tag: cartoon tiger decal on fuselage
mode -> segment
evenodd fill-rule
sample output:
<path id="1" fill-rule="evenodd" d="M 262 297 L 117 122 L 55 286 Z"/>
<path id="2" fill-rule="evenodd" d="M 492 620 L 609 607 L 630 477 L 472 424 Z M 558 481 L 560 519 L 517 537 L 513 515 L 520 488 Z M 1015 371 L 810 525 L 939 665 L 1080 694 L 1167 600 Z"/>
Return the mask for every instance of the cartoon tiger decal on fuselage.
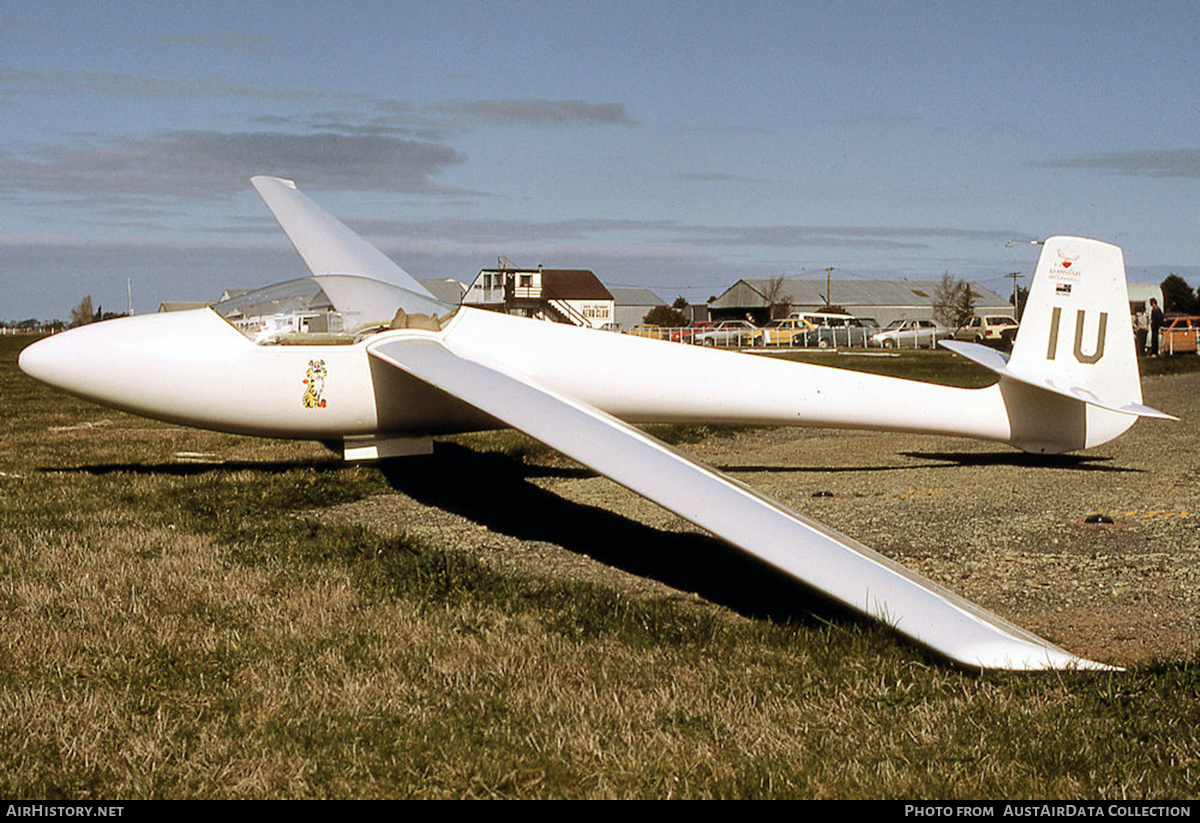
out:
<path id="1" fill-rule="evenodd" d="M 326 401 L 322 396 L 325 378 L 327 373 L 324 360 L 309 360 L 304 383 L 306 387 L 302 397 L 302 403 L 305 408 L 322 408 L 326 407 Z"/>

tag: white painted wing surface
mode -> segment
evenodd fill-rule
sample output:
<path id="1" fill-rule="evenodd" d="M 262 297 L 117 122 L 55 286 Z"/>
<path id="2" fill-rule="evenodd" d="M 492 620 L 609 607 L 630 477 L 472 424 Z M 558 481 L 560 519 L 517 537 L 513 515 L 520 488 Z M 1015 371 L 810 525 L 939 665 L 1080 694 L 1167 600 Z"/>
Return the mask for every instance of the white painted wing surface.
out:
<path id="1" fill-rule="evenodd" d="M 397 264 L 297 189 L 293 181 L 267 176 L 255 176 L 251 181 L 313 275 L 336 274 L 360 275 L 384 281 L 425 297 L 434 297 L 429 291 Z"/>
<path id="2" fill-rule="evenodd" d="M 542 387 L 512 369 L 494 363 L 441 337 L 389 337 L 367 347 L 370 354 L 484 411 L 573 458 L 815 588 L 961 664 L 974 667 L 1019 670 L 1111 668 L 1075 656 L 934 584 L 857 542 L 782 507 L 743 484 L 690 460 L 643 432 L 587 404 Z"/>

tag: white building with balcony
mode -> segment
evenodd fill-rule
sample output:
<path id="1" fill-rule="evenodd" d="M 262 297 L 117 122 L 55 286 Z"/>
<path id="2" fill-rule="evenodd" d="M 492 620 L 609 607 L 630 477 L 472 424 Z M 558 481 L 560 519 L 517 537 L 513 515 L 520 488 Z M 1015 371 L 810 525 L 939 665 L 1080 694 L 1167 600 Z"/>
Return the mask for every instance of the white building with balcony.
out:
<path id="1" fill-rule="evenodd" d="M 591 270 L 522 269 L 505 267 L 481 270 L 462 298 L 462 304 L 517 315 L 562 322 L 584 327 L 599 328 L 614 323 L 615 309 L 614 297 Z"/>

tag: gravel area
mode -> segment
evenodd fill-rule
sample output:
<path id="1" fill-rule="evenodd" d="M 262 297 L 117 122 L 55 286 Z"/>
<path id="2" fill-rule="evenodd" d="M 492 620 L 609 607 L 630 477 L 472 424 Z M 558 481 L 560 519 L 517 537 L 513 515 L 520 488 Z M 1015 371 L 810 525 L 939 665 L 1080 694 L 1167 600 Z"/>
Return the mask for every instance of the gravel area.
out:
<path id="1" fill-rule="evenodd" d="M 945 437 L 794 429 L 761 429 L 714 437 L 680 450 L 751 485 L 790 508 L 829 525 L 1075 653 L 1097 660 L 1124 665 L 1197 654 L 1200 638 L 1200 373 L 1144 380 L 1146 403 L 1181 417 L 1183 422 L 1141 420 L 1122 438 L 1085 454 L 1038 460 L 1001 446 Z M 705 608 L 806 619 L 809 612 L 828 617 L 831 607 L 691 527 L 687 522 L 570 462 L 552 458 L 534 465 L 452 444 L 441 444 L 433 457 L 400 462 L 390 470 L 396 493 L 325 511 L 323 516 L 426 537 L 438 544 L 475 553 L 498 566 L 544 577 L 602 582 L 637 596 L 675 599 Z M 1109 515 L 1111 525 L 1085 522 L 1097 512 Z"/>

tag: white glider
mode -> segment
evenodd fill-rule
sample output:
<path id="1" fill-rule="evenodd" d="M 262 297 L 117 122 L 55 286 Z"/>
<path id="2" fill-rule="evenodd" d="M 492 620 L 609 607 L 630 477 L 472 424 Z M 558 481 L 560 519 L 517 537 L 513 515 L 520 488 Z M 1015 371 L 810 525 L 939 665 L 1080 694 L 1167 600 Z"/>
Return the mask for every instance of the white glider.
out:
<path id="1" fill-rule="evenodd" d="M 692 461 L 631 425 L 650 421 L 846 427 L 961 435 L 1003 442 L 1035 453 L 1056 453 L 1099 445 L 1126 431 L 1139 416 L 1170 417 L 1142 404 L 1120 248 L 1094 240 L 1061 236 L 1046 241 L 1012 357 L 982 347 L 953 342 L 949 347 L 998 373 L 999 381 L 986 389 L 960 389 L 583 329 L 441 303 L 406 272 L 297 190 L 291 181 L 257 176 L 253 182 L 313 274 L 195 311 L 140 316 L 85 326 L 38 342 L 21 352 L 20 367 L 42 382 L 96 402 L 158 419 L 229 432 L 341 442 L 348 460 L 430 452 L 435 434 L 504 426 L 519 429 L 815 588 L 965 666 L 1015 670 L 1112 668 L 1079 658 L 934 584 L 853 540 L 778 505 L 743 484 Z"/>

